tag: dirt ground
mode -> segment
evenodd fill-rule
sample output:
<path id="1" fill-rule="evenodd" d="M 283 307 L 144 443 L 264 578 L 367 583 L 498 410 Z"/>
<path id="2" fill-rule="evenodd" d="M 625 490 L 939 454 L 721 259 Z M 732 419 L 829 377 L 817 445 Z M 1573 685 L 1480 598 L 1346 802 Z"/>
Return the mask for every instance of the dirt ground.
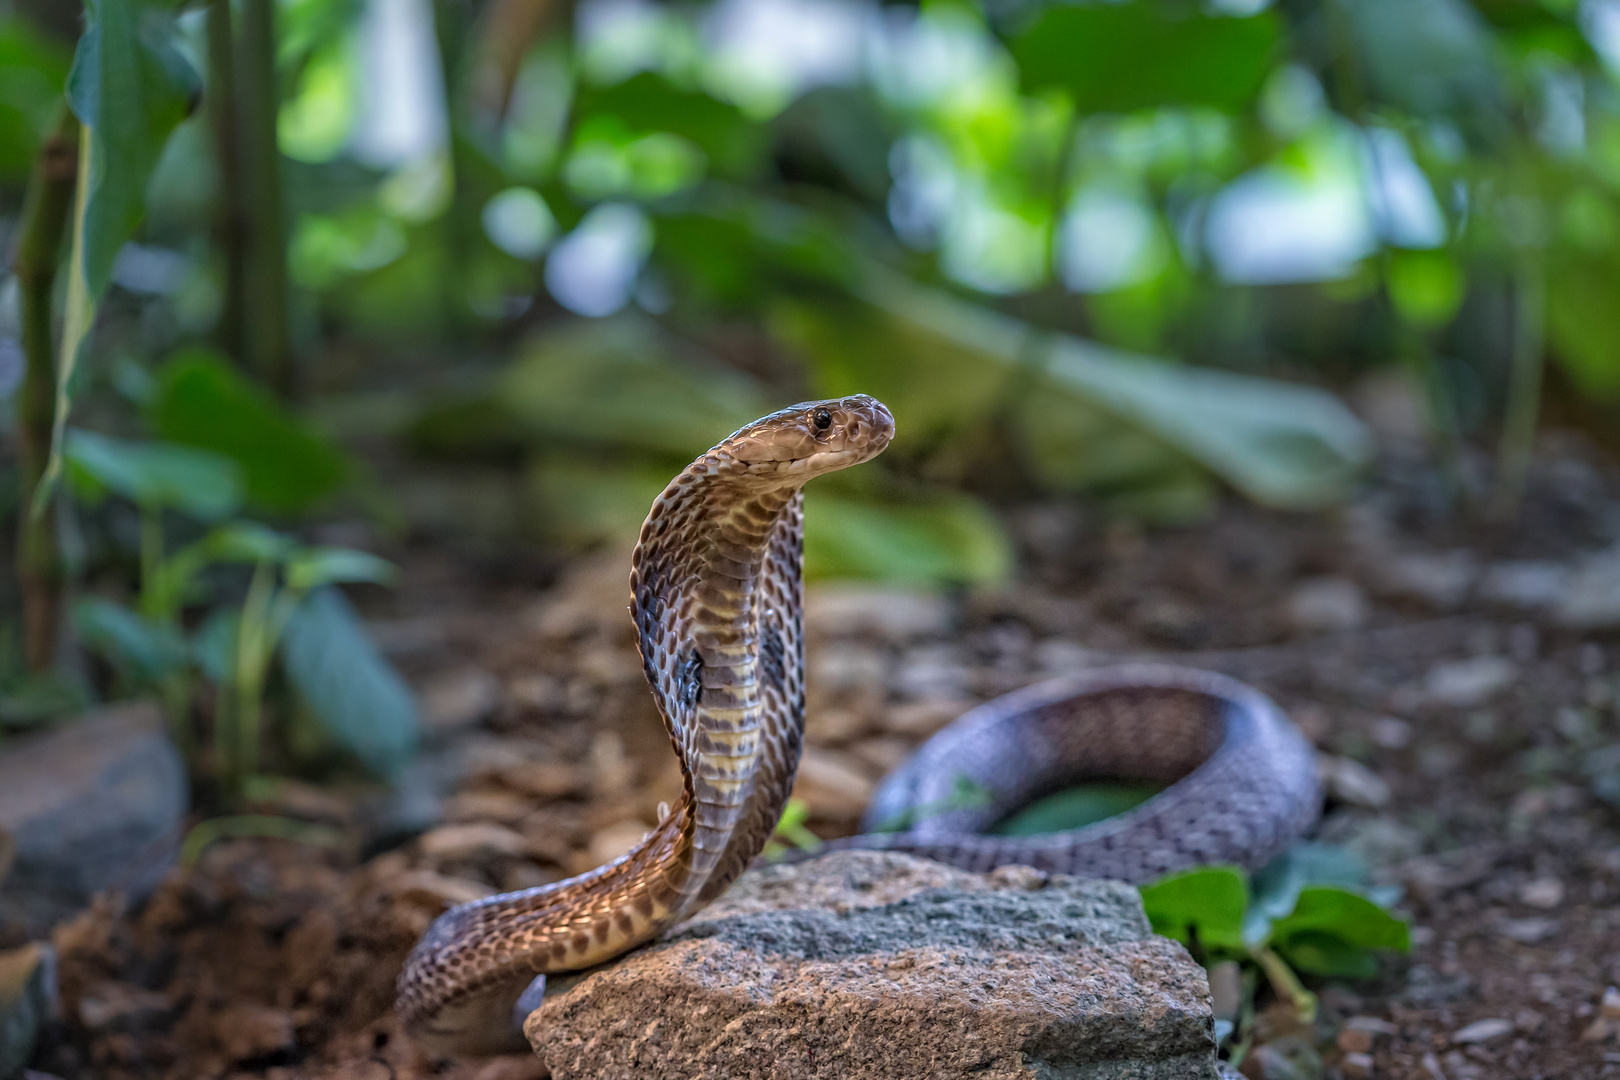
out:
<path id="1" fill-rule="evenodd" d="M 1025 507 L 1009 514 L 1025 568 L 1013 587 L 945 595 L 818 589 L 808 611 L 811 702 L 801 794 L 823 836 L 850 832 L 874 780 L 967 705 L 1050 675 L 1122 656 L 1167 655 L 1240 675 L 1275 695 L 1331 760 L 1334 797 L 1319 836 L 1361 852 L 1383 881 L 1403 886 L 1415 947 L 1375 985 L 1321 986 L 1325 1075 L 1420 1080 L 1562 1080 L 1620 1075 L 1620 1022 L 1602 1018 L 1603 990 L 1620 981 L 1620 812 L 1604 800 L 1620 787 L 1620 634 L 1564 630 L 1537 589 L 1555 568 L 1620 541 L 1620 475 L 1577 442 L 1549 437 L 1518 525 L 1500 530 L 1445 511 L 1444 483 L 1414 457 L 1391 456 L 1363 498 L 1343 510 L 1311 516 L 1267 513 L 1233 502 L 1203 527 L 1140 531 L 1067 503 Z M 516 1080 L 541 1074 L 532 1057 L 446 1063 L 425 1060 L 399 1032 L 390 1012 L 392 981 L 411 942 L 446 903 L 558 879 L 608 859 L 635 842 L 679 777 L 640 675 L 625 609 L 623 554 L 575 562 L 547 587 L 449 555 L 407 550 L 401 588 L 365 599 L 384 648 L 423 693 L 430 744 L 396 797 L 357 787 L 288 786 L 262 808 L 326 827 L 316 844 L 261 840 L 222 841 L 137 909 L 109 900 L 57 932 L 65 1016 L 35 1066 L 63 1078 L 256 1076 Z M 1248 1071 L 1283 1080 L 1279 1055 Z"/>

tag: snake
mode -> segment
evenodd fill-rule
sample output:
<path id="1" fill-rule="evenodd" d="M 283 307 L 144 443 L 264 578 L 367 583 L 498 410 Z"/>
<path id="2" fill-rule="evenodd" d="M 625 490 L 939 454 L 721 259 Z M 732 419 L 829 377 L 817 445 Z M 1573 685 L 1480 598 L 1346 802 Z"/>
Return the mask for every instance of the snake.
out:
<path id="1" fill-rule="evenodd" d="M 396 1009 L 406 1031 L 430 1052 L 447 1056 L 503 1053 L 523 1048 L 522 1020 L 540 1001 L 546 975 L 590 969 L 649 941 L 710 903 L 759 857 L 786 809 L 801 754 L 805 708 L 803 601 L 803 486 L 813 478 L 868 461 L 887 448 L 896 430 L 889 409 L 868 395 L 794 404 L 745 426 L 693 461 L 655 499 L 631 559 L 630 607 L 645 675 L 682 770 L 683 793 L 638 845 L 605 866 L 559 882 L 462 903 L 439 915 L 410 952 L 397 982 Z M 901 821 L 901 831 L 873 832 L 827 843 L 822 850 L 857 848 L 907 852 L 979 872 L 1016 863 L 1051 872 L 1143 882 L 1209 862 L 1256 868 L 1276 856 L 1315 822 L 1322 798 L 1313 749 L 1277 706 L 1259 690 L 1219 674 L 1159 664 L 1131 664 L 1099 669 L 1026 688 L 977 706 L 940 731 L 876 788 L 862 826 Z M 1123 814 L 1077 829 L 1035 836 L 990 836 L 987 831 L 1022 805 L 1076 783 L 1101 778 L 1159 783 L 1164 788 Z M 952 800 L 965 783 L 984 798 Z"/>

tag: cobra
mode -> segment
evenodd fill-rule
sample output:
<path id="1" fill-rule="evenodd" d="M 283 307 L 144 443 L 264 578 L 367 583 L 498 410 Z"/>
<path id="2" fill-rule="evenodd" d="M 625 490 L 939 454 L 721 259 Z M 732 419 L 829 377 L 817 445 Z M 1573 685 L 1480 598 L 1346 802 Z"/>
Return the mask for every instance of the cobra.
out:
<path id="1" fill-rule="evenodd" d="M 881 453 L 893 437 L 894 420 L 881 402 L 860 395 L 795 405 L 745 426 L 693 462 L 657 498 L 642 528 L 630 569 L 631 605 L 644 670 L 682 770 L 684 791 L 673 808 L 636 848 L 612 863 L 562 882 L 461 904 L 440 916 L 412 951 L 399 978 L 397 1007 L 407 1029 L 430 1051 L 447 1054 L 495 1053 L 522 1047 L 520 1026 L 547 974 L 586 969 L 643 944 L 712 901 L 758 856 L 785 807 L 799 760 L 804 718 L 802 486 L 817 476 L 864 462 Z M 1056 871 L 1141 881 L 1206 861 L 1263 864 L 1309 826 L 1321 806 L 1311 747 L 1259 691 L 1217 675 L 1155 665 L 1109 669 L 1021 691 L 982 705 L 945 729 L 880 786 L 865 821 L 910 821 L 907 831 L 854 837 L 828 846 L 908 851 L 977 870 L 1018 862 Z M 981 835 L 995 821 L 1035 797 L 1079 780 L 1103 776 L 1162 782 L 1169 787 L 1127 813 L 1086 828 L 1029 839 Z M 949 795 L 964 779 L 992 793 L 988 805 L 954 809 Z"/>

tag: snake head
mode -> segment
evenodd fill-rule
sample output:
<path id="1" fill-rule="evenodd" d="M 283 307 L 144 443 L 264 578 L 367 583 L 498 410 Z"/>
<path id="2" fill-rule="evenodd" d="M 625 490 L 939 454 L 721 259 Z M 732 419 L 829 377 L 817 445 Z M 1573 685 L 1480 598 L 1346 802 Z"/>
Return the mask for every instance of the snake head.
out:
<path id="1" fill-rule="evenodd" d="M 736 432 L 718 448 L 745 465 L 750 476 L 778 478 L 796 485 L 816 476 L 867 461 L 884 450 L 894 434 L 894 419 L 884 404 L 865 394 L 800 403 L 771 414 Z"/>

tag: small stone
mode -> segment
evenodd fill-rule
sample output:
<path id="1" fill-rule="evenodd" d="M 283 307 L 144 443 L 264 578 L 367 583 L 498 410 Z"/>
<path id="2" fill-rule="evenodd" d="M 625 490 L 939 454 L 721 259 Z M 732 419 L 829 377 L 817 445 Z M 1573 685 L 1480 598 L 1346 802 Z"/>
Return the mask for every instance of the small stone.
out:
<path id="1" fill-rule="evenodd" d="M 1052 675 L 1070 674 L 1091 669 L 1107 662 L 1107 654 L 1067 639 L 1055 638 L 1042 641 L 1035 646 L 1034 663 L 1042 672 Z"/>
<path id="2" fill-rule="evenodd" d="M 1452 1033 L 1452 1042 L 1459 1045 L 1484 1044 L 1513 1033 L 1514 1027 L 1512 1021 L 1500 1018 L 1490 1018 L 1476 1021 Z"/>
<path id="3" fill-rule="evenodd" d="M 1545 561 L 1507 561 L 1494 564 L 1487 569 L 1480 583 L 1478 592 L 1481 599 L 1494 604 L 1523 611 L 1536 611 L 1548 608 L 1558 603 L 1565 591 L 1570 571 L 1564 564 Z"/>
<path id="4" fill-rule="evenodd" d="M 421 836 L 418 843 L 423 854 L 429 857 L 446 860 L 496 855 L 517 857 L 527 854 L 529 846 L 525 838 L 515 830 L 491 823 L 481 822 L 443 826 Z"/>
<path id="5" fill-rule="evenodd" d="M 922 700 L 890 707 L 884 714 L 881 721 L 882 729 L 890 734 L 919 739 L 929 737 L 966 711 L 970 703 L 957 699 L 926 698 Z"/>
<path id="6" fill-rule="evenodd" d="M 1582 560 L 1569 577 L 1556 609 L 1557 620 L 1564 626 L 1581 630 L 1600 630 L 1620 627 L 1620 545 Z"/>
<path id="7" fill-rule="evenodd" d="M 1390 556 L 1381 560 L 1371 567 L 1380 588 L 1390 595 L 1419 601 L 1440 611 L 1454 609 L 1463 602 L 1480 574 L 1477 556 L 1467 548 L 1441 553 L 1414 553 Z"/>
<path id="8" fill-rule="evenodd" d="M 94 986 L 80 997 L 77 1010 L 80 1022 L 87 1028 L 93 1031 L 130 1027 L 150 1022 L 168 1015 L 174 1008 L 174 1004 L 166 994 L 121 982 L 104 982 Z"/>
<path id="9" fill-rule="evenodd" d="M 1602 996 L 1599 1009 L 1601 1017 L 1609 1020 L 1620 1021 L 1620 988 L 1609 986 L 1605 990 Z"/>
<path id="10" fill-rule="evenodd" d="M 874 785 L 857 759 L 841 752 L 808 746 L 802 755 L 793 790 L 793 796 L 804 801 L 814 816 L 838 820 L 854 820 L 859 818 L 873 795 Z"/>
<path id="11" fill-rule="evenodd" d="M 1223 961 L 1211 966 L 1208 970 L 1213 1012 L 1216 1019 L 1235 1022 L 1243 1005 L 1243 993 L 1241 967 L 1234 961 Z"/>
<path id="12" fill-rule="evenodd" d="M 380 885 L 381 892 L 407 902 L 431 909 L 442 909 L 477 900 L 491 894 L 492 890 L 487 885 L 463 878 L 444 875 L 424 870 L 411 870 L 388 876 Z"/>
<path id="13" fill-rule="evenodd" d="M 527 762 L 498 769 L 494 774 L 501 783 L 515 790 L 544 801 L 567 799 L 582 795 L 587 789 L 591 780 L 589 771 L 577 765 L 554 762 Z"/>
<path id="14" fill-rule="evenodd" d="M 628 791 L 635 780 L 635 768 L 628 755 L 622 739 L 615 731 L 599 731 L 593 736 L 588 754 L 592 793 L 599 799 L 609 800 Z"/>
<path id="15" fill-rule="evenodd" d="M 1470 659 L 1437 665 L 1429 671 L 1425 679 L 1424 690 L 1426 696 L 1431 702 L 1456 708 L 1470 708 L 1484 704 L 1515 681 L 1518 676 L 1518 666 L 1503 656 L 1481 656 Z"/>
<path id="16" fill-rule="evenodd" d="M 444 814 L 448 820 L 455 823 L 490 821 L 509 826 L 518 825 L 535 807 L 531 799 L 515 792 L 503 790 L 476 790 L 459 792 L 444 803 Z"/>
<path id="17" fill-rule="evenodd" d="M 887 664 L 881 651 L 855 643 L 833 642 L 825 645 L 811 654 L 807 674 L 807 687 L 817 694 L 834 695 L 845 692 L 869 689 L 881 689 L 888 675 Z"/>
<path id="18" fill-rule="evenodd" d="M 1373 1076 L 1374 1060 L 1369 1053 L 1362 1051 L 1352 1051 L 1346 1053 L 1339 1064 L 1344 1075 L 1351 1080 L 1366 1080 Z"/>
<path id="19" fill-rule="evenodd" d="M 610 862 L 634 848 L 647 834 L 649 827 L 639 820 L 624 820 L 610 825 L 594 833 L 589 840 L 588 850 L 594 865 L 602 865 Z"/>
<path id="20" fill-rule="evenodd" d="M 1335 755 L 1318 754 L 1318 764 L 1328 794 L 1339 801 L 1366 809 L 1378 810 L 1388 805 L 1393 795 L 1388 783 L 1369 769 L 1352 759 Z"/>
<path id="21" fill-rule="evenodd" d="M 500 704 L 502 692 L 501 682 L 488 672 L 478 668 L 466 668 L 437 677 L 429 682 L 420 692 L 422 725 L 426 736 L 441 737 L 478 724 L 491 715 Z"/>
<path id="22" fill-rule="evenodd" d="M 1565 887 L 1560 879 L 1553 877 L 1542 877 L 1534 880 L 1524 885 L 1519 891 L 1519 901 L 1527 906 L 1544 910 L 1550 910 L 1559 906 L 1564 901 Z"/>
<path id="23" fill-rule="evenodd" d="M 0 749 L 0 829 L 16 844 L 13 864 L 1 894 L 27 929 L 40 932 L 84 905 L 96 892 L 116 886 L 130 898 L 141 898 L 161 880 L 178 839 L 189 800 L 186 768 L 167 733 L 163 715 L 153 703 L 137 703 L 101 709 L 46 733 L 7 739 Z"/>
<path id="24" fill-rule="evenodd" d="M 252 1003 L 240 1003 L 230 1006 L 214 1018 L 215 1036 L 224 1055 L 232 1062 L 242 1062 L 297 1048 L 296 1024 L 290 1012 Z"/>
<path id="25" fill-rule="evenodd" d="M 1370 613 L 1366 595 L 1356 582 L 1343 577 L 1322 577 L 1307 579 L 1297 584 L 1284 603 L 1286 619 L 1298 631 L 1309 633 L 1326 633 L 1353 630 L 1365 624 Z"/>
<path id="26" fill-rule="evenodd" d="M 832 707 L 813 708 L 809 710 L 805 723 L 804 736 L 808 742 L 823 744 L 842 744 L 858 738 L 869 729 L 869 717 L 862 710 Z"/>
<path id="27" fill-rule="evenodd" d="M 1398 751 L 1411 744 L 1413 733 L 1411 724 L 1404 720 L 1394 717 L 1385 716 L 1373 720 L 1370 726 L 1370 736 L 1374 744 L 1382 749 Z"/>
<path id="28" fill-rule="evenodd" d="M 1555 935 L 1560 927 L 1555 919 L 1540 917 L 1528 917 L 1530 918 L 1504 920 L 1495 925 L 1496 933 L 1505 938 L 1524 944 L 1535 944 Z"/>
<path id="29" fill-rule="evenodd" d="M 950 604 L 938 593 L 899 589 L 836 585 L 823 585 L 810 589 L 806 597 L 804 619 L 807 630 L 811 633 L 833 637 L 873 636 L 890 640 L 902 640 L 943 634 L 949 630 L 951 622 Z"/>
<path id="30" fill-rule="evenodd" d="M 914 648 L 907 653 L 893 679 L 893 686 L 903 697 L 914 700 L 940 699 L 944 700 L 961 699 L 966 696 L 972 677 L 972 672 L 965 658 L 956 647 L 945 644 Z"/>
<path id="31" fill-rule="evenodd" d="M 850 747 L 850 753 L 875 774 L 886 775 L 900 766 L 913 752 L 913 743 L 909 740 L 892 737 L 876 737 L 863 740 Z"/>
<path id="32" fill-rule="evenodd" d="M 1307 1038 L 1299 1035 L 1289 1035 L 1258 1046 L 1245 1062 L 1245 1073 L 1257 1080 L 1320 1080 L 1323 1075 L 1323 1064 L 1319 1054 Z"/>

